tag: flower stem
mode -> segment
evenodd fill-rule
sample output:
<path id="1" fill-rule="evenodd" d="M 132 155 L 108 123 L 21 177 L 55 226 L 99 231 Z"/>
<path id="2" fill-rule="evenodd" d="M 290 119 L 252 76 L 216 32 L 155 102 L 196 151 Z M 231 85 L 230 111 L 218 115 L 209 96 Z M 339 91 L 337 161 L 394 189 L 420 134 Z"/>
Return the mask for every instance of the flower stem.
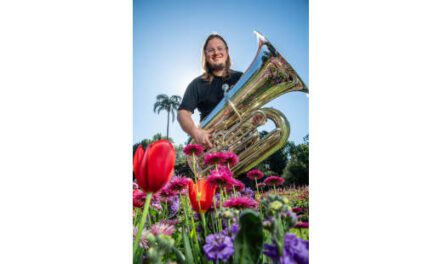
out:
<path id="1" fill-rule="evenodd" d="M 185 220 L 185 227 L 189 229 L 189 225 L 187 213 L 186 208 L 187 203 L 186 203 L 182 206 L 183 208 Z M 179 200 L 182 201 L 182 198 L 180 192 L 179 195 Z"/>
<path id="2" fill-rule="evenodd" d="M 204 236 L 206 239 L 207 234 L 208 235 L 206 222 L 205 217 L 205 213 L 203 212 L 200 213 L 202 220 L 202 221 L 204 232 Z"/>
<path id="3" fill-rule="evenodd" d="M 145 223 L 146 219 L 149 209 L 150 202 L 152 195 L 152 193 L 147 193 L 146 197 L 145 204 L 141 220 L 140 224 L 138 226 L 137 234 L 135 240 L 133 248 L 133 256 L 136 256 L 136 252 L 138 248 L 139 244 L 139 239 L 140 241 L 141 236 Z"/>
<path id="4" fill-rule="evenodd" d="M 193 172 L 195 177 L 194 178 L 196 181 L 198 177 L 197 178 L 196 171 L 196 164 L 195 155 L 193 152 L 192 156 L 193 160 Z"/>

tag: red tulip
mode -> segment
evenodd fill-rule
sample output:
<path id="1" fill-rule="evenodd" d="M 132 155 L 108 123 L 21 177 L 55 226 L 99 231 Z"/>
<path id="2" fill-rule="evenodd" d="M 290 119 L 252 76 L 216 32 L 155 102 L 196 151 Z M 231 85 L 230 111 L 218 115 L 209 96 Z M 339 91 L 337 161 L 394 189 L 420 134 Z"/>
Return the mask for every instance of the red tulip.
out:
<path id="1" fill-rule="evenodd" d="M 142 144 L 139 144 L 135 152 L 135 154 L 133 158 L 133 170 L 135 174 L 139 174 L 139 171 L 142 160 L 145 152 L 142 146 Z"/>
<path id="2" fill-rule="evenodd" d="M 172 144 L 166 140 L 160 140 L 150 144 L 144 152 L 140 145 L 137 149 L 133 161 L 134 172 L 137 182 L 141 189 L 148 193 L 155 193 L 168 183 L 174 172 L 174 167 L 176 154 Z"/>
<path id="3" fill-rule="evenodd" d="M 207 182 L 205 178 L 203 178 L 198 180 L 196 184 L 191 180 L 189 186 L 189 196 L 192 207 L 194 210 L 200 213 L 204 213 L 211 207 L 213 198 L 215 194 L 216 186 L 211 184 Z M 198 199 L 199 196 L 199 201 Z"/>

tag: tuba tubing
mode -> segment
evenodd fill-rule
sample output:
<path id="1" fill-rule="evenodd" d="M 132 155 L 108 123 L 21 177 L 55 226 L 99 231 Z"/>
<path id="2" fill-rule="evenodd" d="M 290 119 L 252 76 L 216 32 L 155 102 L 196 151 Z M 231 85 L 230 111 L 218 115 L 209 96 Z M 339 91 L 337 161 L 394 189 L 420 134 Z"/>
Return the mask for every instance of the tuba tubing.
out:
<path id="1" fill-rule="evenodd" d="M 263 35 L 255 31 L 258 42 L 257 54 L 249 67 L 238 81 L 205 119 L 201 123 L 202 129 L 214 129 L 213 147 L 204 154 L 226 150 L 235 152 L 239 156 L 240 162 L 230 170 L 236 175 L 245 172 L 258 164 L 285 145 L 289 136 L 290 128 L 287 118 L 279 111 L 273 108 L 261 108 L 268 102 L 288 92 L 300 91 L 308 94 L 308 88 L 292 67 Z M 195 175 L 206 175 L 211 168 L 203 165 L 203 156 L 198 159 L 196 169 L 192 165 L 193 161 L 191 157 L 186 158 Z M 257 129 L 268 119 L 274 123 L 276 128 L 263 138 L 260 138 Z M 191 145 L 195 142 L 190 140 Z"/>

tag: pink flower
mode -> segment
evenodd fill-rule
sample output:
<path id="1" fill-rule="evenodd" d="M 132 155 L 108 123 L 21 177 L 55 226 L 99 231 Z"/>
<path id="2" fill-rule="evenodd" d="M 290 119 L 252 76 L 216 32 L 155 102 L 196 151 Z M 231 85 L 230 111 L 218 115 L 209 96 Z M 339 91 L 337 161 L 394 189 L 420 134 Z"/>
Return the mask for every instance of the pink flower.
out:
<path id="1" fill-rule="evenodd" d="M 231 152 L 224 152 L 223 155 L 225 165 L 229 165 L 230 168 L 234 167 L 239 162 L 239 158 L 235 153 Z"/>
<path id="2" fill-rule="evenodd" d="M 155 193 L 152 197 L 150 204 L 150 206 L 156 210 L 156 211 L 160 212 L 162 211 L 162 207 L 160 201 L 159 193 Z"/>
<path id="3" fill-rule="evenodd" d="M 282 178 L 278 176 L 271 176 L 267 177 L 264 181 L 264 183 L 268 186 L 278 186 L 283 184 L 285 180 Z"/>
<path id="4" fill-rule="evenodd" d="M 173 198 L 173 197 L 177 195 L 177 192 L 169 188 L 163 188 L 157 193 L 158 195 L 158 197 L 161 202 L 171 202 Z"/>
<path id="5" fill-rule="evenodd" d="M 196 144 L 188 144 L 183 150 L 184 153 L 188 156 L 192 156 L 194 154 L 196 156 L 200 156 L 204 150 L 204 147 L 202 145 Z"/>
<path id="6" fill-rule="evenodd" d="M 149 247 L 147 239 L 146 240 L 147 231 L 145 228 L 143 231 L 142 229 L 141 237 L 139 241 L 139 246 L 145 249 L 148 249 Z M 133 230 L 133 242 L 135 241 L 136 235 L 138 231 L 137 227 L 134 227 Z"/>
<path id="7" fill-rule="evenodd" d="M 209 153 L 204 156 L 204 162 L 206 165 L 210 165 L 223 164 L 224 162 L 224 157 L 223 153 L 219 152 L 215 152 L 217 153 Z"/>
<path id="8" fill-rule="evenodd" d="M 133 191 L 133 207 L 142 208 L 144 205 L 146 197 L 146 194 L 142 191 L 140 189 L 136 189 L 134 190 Z"/>
<path id="9" fill-rule="evenodd" d="M 299 222 L 294 226 L 297 228 L 309 228 L 309 223 L 307 222 Z"/>
<path id="10" fill-rule="evenodd" d="M 226 186 L 233 182 L 232 173 L 227 167 L 221 166 L 220 165 L 219 169 L 211 171 L 210 176 L 207 177 L 207 182 L 213 185 Z"/>
<path id="11" fill-rule="evenodd" d="M 263 183 L 259 183 L 256 185 L 260 188 L 262 188 L 266 187 L 266 185 L 263 181 Z"/>
<path id="12" fill-rule="evenodd" d="M 241 181 L 234 178 L 233 177 L 231 181 L 226 187 L 226 189 L 229 191 L 233 191 L 233 189 L 238 190 L 236 191 L 241 191 L 245 189 L 245 186 Z"/>
<path id="13" fill-rule="evenodd" d="M 248 197 L 244 196 L 244 197 L 231 198 L 224 202 L 223 205 L 225 207 L 232 207 L 238 209 L 242 209 L 247 208 L 256 209 L 258 204 L 257 203 L 256 201 Z"/>
<path id="14" fill-rule="evenodd" d="M 152 226 L 150 231 L 153 235 L 157 236 L 161 234 L 165 235 L 170 236 L 174 233 L 175 229 L 176 228 L 172 225 L 170 225 L 163 221 L 162 221 L 158 223 L 157 223 Z"/>
<path id="15" fill-rule="evenodd" d="M 262 179 L 260 178 L 264 177 L 264 173 L 257 169 L 254 169 L 252 170 L 247 173 L 247 177 L 252 180 L 258 179 Z"/>
<path id="16" fill-rule="evenodd" d="M 175 192 L 180 192 L 188 187 L 189 184 L 191 180 L 188 178 L 184 177 L 180 177 L 174 176 L 169 183 L 167 188 Z"/>

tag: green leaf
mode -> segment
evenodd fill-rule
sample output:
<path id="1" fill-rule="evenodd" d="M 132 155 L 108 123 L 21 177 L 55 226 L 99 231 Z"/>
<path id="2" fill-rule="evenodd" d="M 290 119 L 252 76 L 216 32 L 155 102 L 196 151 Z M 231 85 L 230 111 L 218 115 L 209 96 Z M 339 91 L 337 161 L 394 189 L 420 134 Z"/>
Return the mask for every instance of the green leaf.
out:
<path id="1" fill-rule="evenodd" d="M 263 229 L 261 219 L 255 211 L 249 209 L 245 209 L 242 213 L 239 221 L 240 225 L 240 229 L 235 239 L 234 246 L 235 250 L 234 257 L 234 264 L 259 263 L 259 259 L 262 252 L 263 244 Z"/>
<path id="2" fill-rule="evenodd" d="M 175 254 L 177 258 L 177 262 L 180 264 L 191 263 L 193 262 L 185 262 L 185 257 L 182 252 L 175 247 L 173 245 L 172 250 Z"/>
<path id="3" fill-rule="evenodd" d="M 194 261 L 190 244 L 188 237 L 186 233 L 187 232 L 183 232 L 183 241 L 184 245 L 185 255 L 187 259 L 187 262 L 185 263 L 193 264 L 194 262 Z"/>

